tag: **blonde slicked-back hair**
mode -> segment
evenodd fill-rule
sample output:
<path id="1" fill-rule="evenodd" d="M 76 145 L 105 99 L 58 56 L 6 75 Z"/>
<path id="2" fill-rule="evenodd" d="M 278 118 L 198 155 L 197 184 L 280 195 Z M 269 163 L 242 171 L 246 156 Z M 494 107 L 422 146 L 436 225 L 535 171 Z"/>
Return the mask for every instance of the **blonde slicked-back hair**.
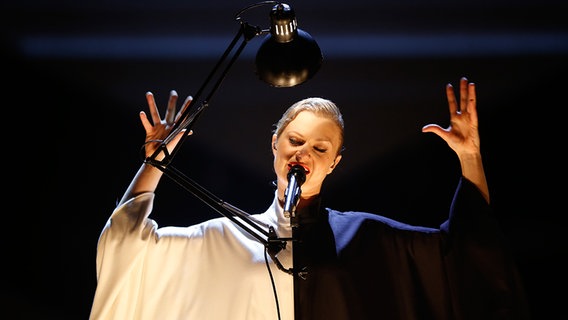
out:
<path id="1" fill-rule="evenodd" d="M 338 150 L 338 155 L 343 150 L 344 136 L 344 121 L 341 112 L 334 102 L 324 98 L 316 97 L 310 97 L 299 101 L 290 106 L 284 113 L 280 119 L 275 125 L 275 128 L 273 132 L 278 138 L 287 125 L 292 121 L 293 121 L 298 114 L 303 111 L 310 111 L 320 116 L 323 116 L 333 121 L 337 125 L 340 130 L 340 146 Z"/>

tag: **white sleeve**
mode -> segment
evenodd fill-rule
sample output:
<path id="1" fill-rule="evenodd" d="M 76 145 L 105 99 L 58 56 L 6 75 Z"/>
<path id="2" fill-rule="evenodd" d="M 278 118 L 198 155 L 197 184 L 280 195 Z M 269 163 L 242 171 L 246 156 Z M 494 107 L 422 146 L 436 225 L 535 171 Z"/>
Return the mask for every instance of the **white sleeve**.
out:
<path id="1" fill-rule="evenodd" d="M 152 220 L 147 218 L 151 212 L 154 197 L 154 193 L 144 193 L 116 208 L 104 227 L 98 242 L 96 262 L 97 282 L 97 287 L 91 311 L 91 319 L 133 319 L 135 310 L 132 306 L 136 305 L 138 298 L 145 258 L 150 237 L 154 237 L 157 227 L 156 223 Z"/>

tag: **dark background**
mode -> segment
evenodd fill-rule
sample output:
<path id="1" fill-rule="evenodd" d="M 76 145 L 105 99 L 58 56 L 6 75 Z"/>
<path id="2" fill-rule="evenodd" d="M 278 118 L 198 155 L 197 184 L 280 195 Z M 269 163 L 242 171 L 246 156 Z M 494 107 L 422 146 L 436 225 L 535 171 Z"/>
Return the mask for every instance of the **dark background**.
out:
<path id="1" fill-rule="evenodd" d="M 337 209 L 369 211 L 414 224 L 436 226 L 444 220 L 460 173 L 457 158 L 439 137 L 419 131 L 426 123 L 450 124 L 444 88 L 449 81 L 456 86 L 463 75 L 477 84 L 482 149 L 494 206 L 523 274 L 534 319 L 548 319 L 564 310 L 566 282 L 566 246 L 563 223 L 565 217 L 566 75 L 568 68 L 568 26 L 565 1 L 389 1 L 288 1 L 297 14 L 299 28 L 308 32 L 318 41 L 325 59 L 317 76 L 295 88 L 273 88 L 256 79 L 253 62 L 261 38 L 252 39 L 194 128 L 195 134 L 184 144 L 173 165 L 223 199 L 251 213 L 264 211 L 273 198 L 270 142 L 272 126 L 291 103 L 308 96 L 324 96 L 336 102 L 343 110 L 346 126 L 346 148 L 342 162 L 323 187 L 327 206 Z M 139 154 L 145 136 L 137 112 L 147 109 L 144 92 L 153 91 L 160 106 L 165 107 L 170 89 L 177 89 L 181 99 L 196 92 L 239 28 L 234 14 L 254 2 L 239 0 L 185 1 L 3 1 L 1 11 L 5 190 L 4 229 L 4 304 L 21 319 L 87 319 L 96 285 L 96 245 L 101 229 L 142 161 Z M 153 218 L 161 225 L 189 225 L 218 215 L 166 177 L 158 188 Z M 249 23 L 268 28 L 268 4 L 243 15 Z"/>

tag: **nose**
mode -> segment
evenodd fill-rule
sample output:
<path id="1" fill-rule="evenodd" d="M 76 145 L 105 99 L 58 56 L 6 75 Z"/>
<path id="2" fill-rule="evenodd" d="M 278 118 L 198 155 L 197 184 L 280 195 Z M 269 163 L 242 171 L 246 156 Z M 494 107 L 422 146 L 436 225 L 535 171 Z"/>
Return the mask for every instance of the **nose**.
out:
<path id="1" fill-rule="evenodd" d="M 309 156 L 309 150 L 308 152 L 307 147 L 303 146 L 297 150 L 295 155 L 298 161 L 305 158 Z"/>

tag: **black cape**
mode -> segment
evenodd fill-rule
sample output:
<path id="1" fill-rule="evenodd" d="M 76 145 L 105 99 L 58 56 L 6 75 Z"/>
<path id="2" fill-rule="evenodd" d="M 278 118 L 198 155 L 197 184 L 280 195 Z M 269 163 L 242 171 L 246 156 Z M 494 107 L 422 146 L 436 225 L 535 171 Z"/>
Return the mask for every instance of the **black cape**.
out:
<path id="1" fill-rule="evenodd" d="M 490 207 L 473 184 L 462 177 L 453 199 L 449 217 L 438 229 L 412 226 L 374 214 L 362 212 L 341 212 L 327 208 L 321 209 L 320 204 L 296 213 L 297 227 L 293 228 L 294 246 L 295 296 L 295 320 L 370 319 L 484 319 L 529 319 L 526 297 L 516 264 Z"/>

